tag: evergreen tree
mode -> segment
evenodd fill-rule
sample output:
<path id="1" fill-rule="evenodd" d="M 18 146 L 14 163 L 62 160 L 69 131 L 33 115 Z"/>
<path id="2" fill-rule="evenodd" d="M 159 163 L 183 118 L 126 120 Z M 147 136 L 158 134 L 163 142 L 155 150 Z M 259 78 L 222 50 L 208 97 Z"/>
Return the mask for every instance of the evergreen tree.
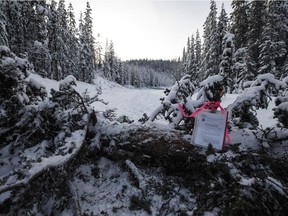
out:
<path id="1" fill-rule="evenodd" d="M 219 61 L 222 61 L 221 56 L 223 52 L 224 47 L 222 46 L 223 44 L 222 42 L 225 35 L 226 35 L 228 26 L 228 19 L 227 14 L 224 7 L 224 4 L 222 4 L 220 15 L 218 19 L 218 25 L 217 25 L 219 46 L 219 57 L 220 57 Z"/>
<path id="2" fill-rule="evenodd" d="M 195 65 L 196 69 L 195 69 L 197 73 L 197 77 L 195 81 L 200 81 L 199 78 L 199 72 L 201 65 L 201 39 L 199 34 L 199 30 L 197 29 L 196 35 L 195 48 Z"/>
<path id="3" fill-rule="evenodd" d="M 97 69 L 101 70 L 103 66 L 102 53 L 102 48 L 103 50 L 101 43 L 100 44 L 99 40 L 96 40 L 95 46 L 95 50 L 96 54 L 95 52 L 96 58 L 96 65 Z M 100 34 L 98 34 L 97 37 L 100 38 Z"/>
<path id="4" fill-rule="evenodd" d="M 276 78 L 280 78 L 282 75 L 286 75 L 288 71 L 285 71 L 285 65 L 287 64 L 288 42 L 288 27 L 287 29 L 288 21 L 287 15 L 288 11 L 288 3 L 285 1 L 273 1 L 268 1 L 268 7 L 266 23 L 263 33 L 262 42 L 260 46 L 260 50 L 259 62 L 260 64 L 259 73 L 270 73 L 274 74 Z"/>
<path id="5" fill-rule="evenodd" d="M 47 61 L 48 55 L 47 44 L 44 43 L 47 41 L 47 5 L 46 0 L 35 0 L 31 1 L 5 1 L 1 2 L 2 9 L 5 14 L 6 29 L 8 34 L 8 42 L 11 49 L 17 54 L 27 54 L 30 61 L 34 64 L 35 70 L 44 71 L 46 70 L 48 59 Z M 42 67 L 39 66 L 43 63 Z"/>
<path id="6" fill-rule="evenodd" d="M 109 44 L 107 38 L 106 40 L 105 51 L 104 55 L 103 70 L 103 76 L 109 80 L 111 80 L 112 79 L 110 71 L 109 58 Z"/>
<path id="7" fill-rule="evenodd" d="M 250 80 L 251 79 L 250 74 L 244 73 L 247 71 L 246 68 L 246 60 L 247 40 L 247 36 L 249 28 L 248 12 L 249 6 L 248 1 L 244 0 L 233 0 L 231 4 L 232 6 L 233 11 L 231 14 L 231 31 L 235 36 L 234 42 L 235 48 L 235 52 L 233 58 L 233 69 L 232 67 L 233 72 L 232 72 L 237 85 L 241 86 L 244 81 L 246 80 Z"/>
<path id="8" fill-rule="evenodd" d="M 201 70 L 200 79 L 204 80 L 203 79 L 208 77 L 214 74 L 218 74 L 219 70 L 219 48 L 217 26 L 217 12 L 216 3 L 214 0 L 210 0 L 210 12 L 204 24 L 204 37 L 203 35 L 204 40 L 202 58 Z"/>
<path id="9" fill-rule="evenodd" d="M 60 65 L 58 57 L 58 51 L 59 43 L 58 30 L 59 26 L 58 25 L 58 21 L 59 17 L 56 9 L 57 5 L 56 1 L 52 0 L 49 8 L 48 23 L 48 48 L 50 53 L 51 63 L 50 69 L 48 72 L 48 77 L 52 79 L 59 80 L 60 80 L 62 76 L 61 74 Z"/>
<path id="10" fill-rule="evenodd" d="M 72 4 L 70 3 L 68 7 L 67 13 L 68 19 L 68 32 L 67 43 L 70 57 L 68 59 L 68 67 L 70 71 L 70 75 L 71 74 L 74 76 L 79 80 L 80 77 L 78 72 L 79 64 L 78 66 L 79 58 L 79 46 L 80 48 L 79 42 L 77 37 L 78 31 L 76 27 L 76 22 L 75 18 L 74 11 Z"/>
<path id="11" fill-rule="evenodd" d="M 108 47 L 108 49 L 107 58 L 109 70 L 109 76 L 110 76 L 112 81 L 115 81 L 116 74 L 115 73 L 116 70 L 115 65 L 116 61 L 115 60 L 115 55 L 114 44 L 111 40 Z"/>
<path id="12" fill-rule="evenodd" d="M 6 30 L 6 21 L 7 19 L 5 15 L 4 14 L 4 5 L 3 1 L 0 1 L 0 45 L 3 45 L 8 46 L 8 34 Z"/>
<path id="13" fill-rule="evenodd" d="M 193 80 L 195 80 L 198 74 L 196 70 L 195 52 L 195 39 L 193 34 L 192 33 L 190 45 L 189 60 L 189 71 Z"/>
<path id="14" fill-rule="evenodd" d="M 93 82 L 94 74 L 96 67 L 95 45 L 95 39 L 93 35 L 93 31 L 92 10 L 89 3 L 89 2 L 87 2 L 86 5 L 86 9 L 84 13 L 84 18 L 82 23 L 82 18 L 81 18 L 79 30 L 80 32 L 80 65 L 81 77 L 81 81 L 83 81 L 91 83 Z"/>
<path id="15" fill-rule="evenodd" d="M 249 30 L 247 33 L 247 51 L 246 56 L 247 54 L 246 61 L 247 66 L 245 72 L 247 77 L 255 78 L 257 75 L 259 64 L 258 59 L 260 54 L 260 50 L 259 46 L 260 46 L 262 32 L 265 25 L 266 9 L 266 2 L 264 1 L 260 1 L 254 0 L 250 2 L 249 15 Z"/>
<path id="16" fill-rule="evenodd" d="M 25 50 L 23 53 L 24 35 L 24 29 L 25 21 L 27 21 L 26 17 L 21 13 L 22 7 L 22 3 L 24 2 L 14 1 L 1 1 L 1 5 L 2 3 L 5 11 L 7 20 L 6 21 L 6 28 L 8 35 L 8 42 L 11 50 L 16 54 L 25 53 Z"/>
<path id="17" fill-rule="evenodd" d="M 233 34 L 229 33 L 228 33 L 223 37 L 223 41 L 222 43 L 223 49 L 222 60 L 220 64 L 220 71 L 219 71 L 221 76 L 225 77 L 228 82 L 229 89 L 228 90 L 229 92 L 233 92 L 235 85 L 234 75 L 232 73 L 232 67 L 233 61 L 232 63 L 233 57 L 232 59 L 235 50 L 234 43 L 233 41 L 235 36 Z"/>
<path id="18" fill-rule="evenodd" d="M 80 45 L 79 54 L 78 72 L 77 76 L 78 78 L 78 79 L 82 81 L 86 80 L 87 69 L 86 66 L 86 60 L 87 54 L 84 46 L 85 42 L 85 38 L 83 32 L 84 24 L 83 19 L 83 15 L 81 11 L 80 15 L 79 24 L 79 47 Z"/>
<path id="19" fill-rule="evenodd" d="M 195 49 L 195 39 L 193 33 L 190 39 L 189 37 L 188 37 L 186 50 L 184 47 L 183 53 L 184 57 L 183 58 L 182 66 L 183 70 L 183 74 L 187 74 L 190 75 L 191 80 L 192 80 L 195 82 L 198 76 L 198 73 L 196 64 Z M 184 51 L 187 50 L 186 52 Z"/>
<path id="20" fill-rule="evenodd" d="M 32 35 L 28 38 L 32 39 L 31 48 L 29 51 L 28 56 L 31 63 L 33 63 L 34 69 L 36 73 L 46 77 L 48 74 L 51 62 L 50 59 L 50 55 L 48 47 L 47 38 L 48 40 L 47 29 L 48 5 L 45 0 L 38 0 L 40 1 L 36 1 L 35 9 L 33 19 L 30 19 L 30 25 L 29 23 L 30 28 L 28 31 Z M 30 6 L 33 7 L 33 5 Z"/>
<path id="21" fill-rule="evenodd" d="M 70 35 L 68 29 L 68 16 L 67 11 L 65 5 L 65 0 L 59 0 L 59 2 L 57 10 L 58 18 L 59 16 L 58 23 L 57 34 L 59 42 L 57 51 L 57 55 L 61 72 L 61 77 L 59 78 L 63 79 L 70 74 L 69 61 L 70 60 L 69 39 Z"/>
<path id="22" fill-rule="evenodd" d="M 235 46 L 236 50 L 247 46 L 247 34 L 249 26 L 248 13 L 249 6 L 248 1 L 244 0 L 233 0 L 231 4 L 233 11 L 231 14 L 231 31 L 235 36 Z"/>

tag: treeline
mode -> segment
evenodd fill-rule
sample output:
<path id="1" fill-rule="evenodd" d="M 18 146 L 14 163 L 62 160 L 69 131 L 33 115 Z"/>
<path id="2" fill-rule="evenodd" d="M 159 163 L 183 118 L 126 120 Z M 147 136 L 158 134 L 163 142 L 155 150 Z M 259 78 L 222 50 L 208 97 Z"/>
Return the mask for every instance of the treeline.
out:
<path id="1" fill-rule="evenodd" d="M 137 60 L 133 60 L 125 61 L 123 65 L 124 70 L 123 85 L 130 85 L 138 87 L 149 87 L 168 86 L 174 84 L 176 76 L 175 72 L 176 72 L 180 62 L 175 60 L 156 60 L 141 59 Z"/>
<path id="2" fill-rule="evenodd" d="M 8 46 L 16 55 L 24 56 L 33 64 L 35 72 L 45 77 L 57 80 L 63 79 L 68 75 L 73 75 L 79 80 L 91 83 L 93 79 L 94 72 L 101 64 L 99 44 L 94 38 L 92 30 L 92 11 L 89 3 L 87 1 L 85 13 L 80 15 L 79 26 L 76 26 L 76 22 L 72 4 L 70 3 L 66 10 L 65 0 L 53 1 L 40 0 L 26 1 L 20 1 L 0 1 L 0 44 Z"/>
<path id="3" fill-rule="evenodd" d="M 204 24 L 204 28 L 203 43 L 201 43 L 198 31 L 195 39 L 193 34 L 188 40 L 187 44 L 183 52 L 181 68 L 182 73 L 191 75 L 196 84 L 212 75 L 219 74 L 226 77 L 230 87 L 230 91 L 236 90 L 242 87 L 243 83 L 247 81 L 254 80 L 259 74 L 272 73 L 278 80 L 288 75 L 288 20 L 287 16 L 288 12 L 288 1 L 265 0 L 261 1 L 255 0 L 250 1 L 236 0 L 232 1 L 232 12 L 230 18 L 227 14 L 223 4 L 221 8 L 220 14 L 217 18 L 217 9 L 215 0 L 211 0 L 210 5 L 210 11 Z"/>
<path id="4" fill-rule="evenodd" d="M 73 7 L 71 2 L 66 9 L 65 0 L 53 1 L 42 0 L 24 1 L 16 0 L 14 1 L 0 1 L 0 45 L 4 45 L 8 47 L 17 55 L 27 58 L 32 63 L 35 73 L 56 80 L 62 80 L 68 75 L 73 75 L 77 80 L 92 83 L 96 73 L 100 74 L 110 80 L 123 85 L 132 85 L 138 87 L 165 86 L 170 85 L 173 78 L 170 74 L 171 68 L 169 61 L 155 61 L 154 66 L 150 67 L 152 61 L 146 65 L 137 66 L 131 62 L 127 62 L 123 63 L 120 58 L 116 55 L 113 42 L 107 40 L 104 50 L 98 39 L 93 36 L 93 27 L 92 10 L 88 1 L 86 4 L 86 8 L 85 12 L 80 14 L 79 25 L 77 26 Z M 155 70 L 156 64 L 159 68 Z"/>

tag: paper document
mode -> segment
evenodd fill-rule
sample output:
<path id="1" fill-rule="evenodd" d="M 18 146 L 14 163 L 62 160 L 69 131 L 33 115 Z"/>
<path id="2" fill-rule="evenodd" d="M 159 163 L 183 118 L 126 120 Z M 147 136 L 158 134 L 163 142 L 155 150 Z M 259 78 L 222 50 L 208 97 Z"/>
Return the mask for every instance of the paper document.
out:
<path id="1" fill-rule="evenodd" d="M 215 112 L 208 110 L 204 110 L 196 116 L 195 123 L 192 138 L 192 144 L 198 145 L 200 146 L 207 147 L 210 143 L 214 148 L 218 150 L 222 150 L 225 138 L 225 133 L 227 121 L 227 116 L 228 118 L 227 112 L 213 111 Z"/>

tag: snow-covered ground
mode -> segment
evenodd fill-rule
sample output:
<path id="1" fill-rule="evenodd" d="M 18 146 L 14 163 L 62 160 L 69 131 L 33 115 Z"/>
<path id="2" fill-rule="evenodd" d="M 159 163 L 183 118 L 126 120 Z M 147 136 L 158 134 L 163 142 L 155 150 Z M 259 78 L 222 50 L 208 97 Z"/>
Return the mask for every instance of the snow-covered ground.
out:
<path id="1" fill-rule="evenodd" d="M 162 206 L 166 206 L 171 213 L 162 215 L 174 215 L 175 212 L 184 211 L 188 215 L 193 215 L 192 209 L 197 209 L 197 198 L 188 190 L 180 185 L 174 183 L 170 185 L 166 175 L 164 176 L 159 172 L 137 168 L 135 164 L 129 160 L 125 160 L 125 168 L 121 167 L 118 163 L 102 156 L 96 164 L 83 164 L 75 171 L 75 175 L 69 182 L 72 193 L 78 207 L 79 215 L 85 214 L 90 215 L 98 215 L 106 213 L 110 215 L 158 215 L 163 210 Z M 161 103 L 159 99 L 164 96 L 163 90 L 151 89 L 141 89 L 127 88 L 108 81 L 100 77 L 96 77 L 94 85 L 81 82 L 77 82 L 76 90 L 81 94 L 87 90 L 91 96 L 98 92 L 101 88 L 102 94 L 98 97 L 108 103 L 107 105 L 100 102 L 96 102 L 92 104 L 96 111 L 101 113 L 109 109 L 115 109 L 116 118 L 122 115 L 128 116 L 136 124 L 141 124 L 137 122 L 145 113 L 149 116 L 155 109 Z M 248 130 L 235 129 L 231 131 L 230 135 L 232 144 L 241 143 L 243 147 L 253 148 L 258 143 L 255 136 Z M 275 106 L 272 100 L 267 110 L 262 110 L 258 111 L 258 118 L 263 128 L 275 126 L 276 122 L 273 118 L 272 108 Z M 27 181 L 40 172 L 40 169 L 48 168 L 58 162 L 61 164 L 66 158 L 57 159 L 61 156 L 57 155 L 49 158 L 50 162 L 46 163 L 48 159 L 42 160 L 43 164 L 35 163 L 30 170 L 30 177 Z M 52 88 L 59 90 L 59 82 L 41 77 L 35 74 L 31 74 L 29 78 L 33 78 L 46 87 L 48 94 Z M 103 128 L 99 125 L 101 132 L 110 133 L 119 132 L 119 128 L 130 127 L 128 124 L 109 124 L 109 132 L 103 122 Z M 223 97 L 221 105 L 225 107 L 234 102 L 237 97 L 235 94 L 228 94 Z M 14 185 L 20 184 L 24 181 L 17 181 L 12 174 L 7 183 L 2 187 L 2 191 L 9 189 L 10 179 Z M 167 191 L 167 181 L 169 192 L 171 196 L 167 199 L 160 194 L 157 187 L 163 188 Z M 39 145 L 26 150 L 22 155 L 32 156 L 36 152 Z M 157 126 L 165 129 L 169 135 L 171 128 L 167 127 L 168 123 L 163 120 Z M 10 190 L 0 194 L 0 202 L 11 196 Z M 142 205 L 142 209 L 130 209 L 132 200 L 137 203 Z M 53 199 L 45 204 L 48 214 L 53 208 Z M 222 155 L 218 153 L 209 157 L 209 163 L 212 163 L 215 158 Z M 138 182 L 140 186 L 135 186 L 131 180 L 131 172 Z M 245 184 L 249 185 L 252 180 L 241 179 L 241 184 Z M 149 200 L 148 211 L 145 206 L 145 199 Z M 211 212 L 207 212 L 203 215 L 217 215 L 217 213 Z M 74 140 L 75 136 L 67 137 L 68 141 Z M 5 173 L 2 168 L 0 175 L 6 175 L 9 171 Z M 156 187 L 150 187 L 149 183 L 153 184 L 158 186 Z M 72 215 L 67 209 L 66 215 Z M 230 150 L 223 157 L 229 156 Z M 97 143 L 97 135 L 94 139 Z M 113 146 L 112 139 L 110 145 Z M 89 146 L 93 146 L 93 142 Z"/>
<path id="2" fill-rule="evenodd" d="M 115 112 L 117 116 L 125 115 L 136 122 L 142 117 L 145 112 L 149 116 L 161 103 L 159 99 L 165 96 L 162 89 L 145 89 L 127 88 L 106 80 L 98 76 L 94 81 L 95 85 L 85 83 L 78 81 L 76 89 L 79 93 L 85 92 L 86 88 L 92 97 L 97 91 L 101 87 L 102 93 L 99 98 L 103 100 L 109 104 L 106 105 L 100 102 L 95 102 L 93 106 L 97 112 L 102 112 L 108 109 L 116 109 Z M 261 109 L 257 111 L 257 116 L 259 120 L 260 124 L 263 128 L 275 126 L 277 122 L 276 119 L 273 119 L 273 114 L 272 109 L 275 105 L 274 100 L 270 102 L 268 109 Z M 57 90 L 59 87 L 59 82 L 41 77 L 35 74 L 31 74 L 29 78 L 33 78 L 42 84 L 46 86 L 48 93 L 52 87 Z M 225 108 L 230 104 L 234 102 L 237 97 L 237 94 L 226 94 L 222 99 L 221 105 Z"/>

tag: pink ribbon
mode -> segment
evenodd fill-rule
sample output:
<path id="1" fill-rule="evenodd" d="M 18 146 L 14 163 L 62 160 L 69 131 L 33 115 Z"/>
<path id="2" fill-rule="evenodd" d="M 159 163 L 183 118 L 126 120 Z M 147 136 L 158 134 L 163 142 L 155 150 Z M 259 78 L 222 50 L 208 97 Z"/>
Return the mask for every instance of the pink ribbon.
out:
<path id="1" fill-rule="evenodd" d="M 218 106 L 223 114 L 225 110 L 224 109 L 220 104 L 220 101 L 209 101 L 207 102 L 206 102 L 199 108 L 194 112 L 188 116 L 185 112 L 183 107 L 182 104 L 179 103 L 178 106 L 178 108 L 182 115 L 187 118 L 192 118 L 194 117 L 202 111 L 203 111 L 203 109 L 217 110 Z M 231 142 L 231 139 L 227 128 L 226 127 L 225 133 L 225 137 L 227 140 L 227 144 L 228 146 Z"/>

